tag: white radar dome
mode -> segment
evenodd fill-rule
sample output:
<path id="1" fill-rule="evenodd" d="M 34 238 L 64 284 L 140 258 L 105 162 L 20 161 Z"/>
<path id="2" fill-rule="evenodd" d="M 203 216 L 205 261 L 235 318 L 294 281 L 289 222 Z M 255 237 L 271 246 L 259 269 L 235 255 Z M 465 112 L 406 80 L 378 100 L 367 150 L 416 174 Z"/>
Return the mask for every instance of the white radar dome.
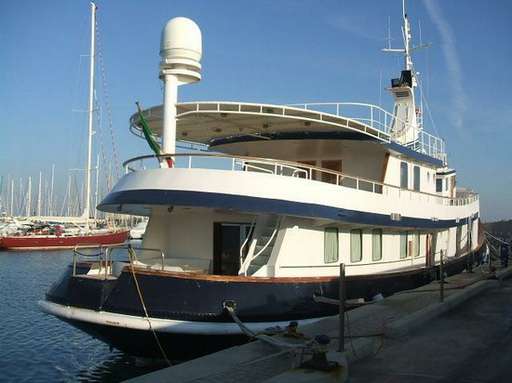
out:
<path id="1" fill-rule="evenodd" d="M 200 72 L 201 68 L 200 61 L 202 54 L 202 39 L 201 32 L 197 24 L 193 20 L 183 17 L 177 17 L 168 21 L 162 31 L 160 51 L 161 61 L 160 66 L 161 72 L 160 76 L 171 74 L 177 76 L 179 81 L 183 83 L 188 83 L 200 80 L 201 76 Z"/>

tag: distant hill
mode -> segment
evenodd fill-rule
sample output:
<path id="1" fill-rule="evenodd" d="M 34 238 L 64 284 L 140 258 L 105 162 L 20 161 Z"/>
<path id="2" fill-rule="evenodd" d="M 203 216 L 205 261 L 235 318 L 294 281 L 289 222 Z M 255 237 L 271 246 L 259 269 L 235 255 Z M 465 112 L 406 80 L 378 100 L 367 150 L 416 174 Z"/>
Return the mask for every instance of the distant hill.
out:
<path id="1" fill-rule="evenodd" d="M 497 237 L 504 239 L 508 241 L 512 241 L 512 220 L 501 220 L 503 221 L 489 222 L 483 224 L 485 230 Z"/>

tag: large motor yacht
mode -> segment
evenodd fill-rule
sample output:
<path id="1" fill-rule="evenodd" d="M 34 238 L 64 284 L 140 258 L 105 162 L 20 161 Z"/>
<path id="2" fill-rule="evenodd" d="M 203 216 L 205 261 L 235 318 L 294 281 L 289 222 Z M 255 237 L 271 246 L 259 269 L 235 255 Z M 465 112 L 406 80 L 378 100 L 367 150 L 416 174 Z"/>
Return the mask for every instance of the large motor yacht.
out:
<path id="1" fill-rule="evenodd" d="M 131 116 L 130 131 L 141 137 L 154 136 L 158 154 L 137 157 L 124 163 L 126 174 L 99 206 L 101 211 L 149 217 L 141 248 L 127 248 L 129 258 L 116 258 L 111 250 L 103 251 L 98 261 L 77 257 L 41 303 L 42 309 L 120 349 L 136 355 L 159 355 L 163 349 L 169 358 L 184 358 L 208 352 L 247 340 L 225 308 L 226 302 L 236 303 L 236 316 L 255 333 L 275 325 L 285 326 L 291 321 L 310 323 L 335 314 L 338 308 L 318 298 L 338 299 L 340 263 L 345 265 L 347 298 L 371 299 L 378 294 L 388 295 L 428 283 L 435 278 L 442 258 L 446 274 L 459 273 L 471 263 L 473 254 L 479 250 L 479 202 L 477 193 L 456 186 L 456 171 L 448 165 L 444 140 L 426 132 L 416 94 L 418 83 L 411 56 L 412 47 L 409 21 L 403 12 L 404 47 L 396 50 L 404 56 L 404 68 L 388 89 L 395 101 L 392 114 L 375 105 L 352 103 L 284 105 L 216 101 L 177 103 L 178 87 L 201 79 L 201 33 L 195 22 L 181 17 L 170 20 L 162 32 L 160 76 L 164 84 L 164 103 Z M 177 153 L 176 140 L 202 150 Z"/>

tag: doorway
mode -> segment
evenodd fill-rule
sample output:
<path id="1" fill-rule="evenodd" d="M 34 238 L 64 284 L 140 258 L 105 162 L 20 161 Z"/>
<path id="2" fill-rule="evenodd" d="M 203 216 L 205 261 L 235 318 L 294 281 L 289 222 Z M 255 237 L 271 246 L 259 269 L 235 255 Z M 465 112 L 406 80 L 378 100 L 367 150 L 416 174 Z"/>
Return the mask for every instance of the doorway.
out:
<path id="1" fill-rule="evenodd" d="M 213 273 L 217 275 L 237 275 L 241 265 L 240 262 L 240 249 L 249 234 L 251 224 L 247 223 L 224 223 L 216 222 L 214 225 L 214 235 L 213 246 L 214 250 L 213 259 Z M 245 256 L 249 247 L 248 243 L 244 249 Z"/>

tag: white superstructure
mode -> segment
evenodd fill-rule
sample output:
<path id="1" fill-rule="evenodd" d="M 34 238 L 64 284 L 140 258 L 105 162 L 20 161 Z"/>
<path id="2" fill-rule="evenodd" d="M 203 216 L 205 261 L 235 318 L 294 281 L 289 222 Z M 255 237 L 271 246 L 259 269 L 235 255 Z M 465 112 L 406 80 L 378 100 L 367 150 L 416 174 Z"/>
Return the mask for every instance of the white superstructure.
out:
<path id="1" fill-rule="evenodd" d="M 164 105 L 151 108 L 143 113 L 148 126 L 162 142 L 163 155 L 138 157 L 125 163 L 126 175 L 99 207 L 105 211 L 150 216 L 143 247 L 161 249 L 170 267 L 212 274 L 249 275 L 267 277 L 336 275 L 339 263 L 346 263 L 347 275 L 367 275 L 430 267 L 438 263 L 441 252 L 448 260 L 466 254 L 477 248 L 479 209 L 478 195 L 466 189 L 456 189 L 454 170 L 448 167 L 444 141 L 424 130 L 415 98 L 417 82 L 412 59 L 411 29 L 404 7 L 403 18 L 404 48 L 384 50 L 404 54 L 404 69 L 399 78 L 392 80 L 389 90 L 396 102 L 392 114 L 378 106 L 360 103 L 336 103 L 293 105 L 278 105 L 214 101 L 176 103 L 178 85 L 200 81 L 201 33 L 196 24 L 188 19 L 176 18 L 168 22 L 162 33 L 160 78 L 164 81 Z M 201 146 L 209 152 L 175 153 L 175 140 Z M 142 137 L 141 116 L 135 115 L 130 119 L 132 132 Z"/>

